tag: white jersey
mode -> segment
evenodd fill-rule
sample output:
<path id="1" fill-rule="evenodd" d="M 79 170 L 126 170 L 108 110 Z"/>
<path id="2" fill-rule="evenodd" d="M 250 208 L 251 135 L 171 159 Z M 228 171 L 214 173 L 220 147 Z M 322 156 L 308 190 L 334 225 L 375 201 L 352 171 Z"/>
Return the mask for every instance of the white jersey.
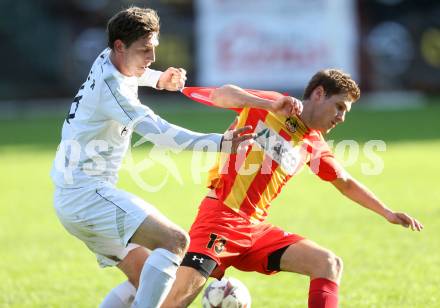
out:
<path id="1" fill-rule="evenodd" d="M 105 182 L 113 184 L 117 183 L 117 175 L 130 142 L 133 130 L 158 145 L 183 149 L 190 149 L 201 148 L 197 144 L 210 142 L 215 145 L 214 150 L 219 150 L 222 135 L 216 134 L 202 134 L 193 132 L 171 124 L 162 119 L 146 106 L 141 104 L 138 98 L 138 86 L 155 86 L 162 72 L 147 69 L 142 78 L 123 76 L 110 61 L 110 51 L 108 47 L 97 57 L 85 82 L 80 88 L 73 102 L 69 113 L 63 125 L 62 132 L 62 139 L 57 151 L 51 173 L 54 184 L 59 187 L 68 188 L 84 187 L 94 183 Z"/>

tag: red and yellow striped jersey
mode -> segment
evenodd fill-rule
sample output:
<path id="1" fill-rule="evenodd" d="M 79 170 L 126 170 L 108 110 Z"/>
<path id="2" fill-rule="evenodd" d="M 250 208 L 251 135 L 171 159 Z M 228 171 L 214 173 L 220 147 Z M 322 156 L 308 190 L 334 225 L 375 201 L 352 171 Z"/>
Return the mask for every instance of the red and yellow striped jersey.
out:
<path id="1" fill-rule="evenodd" d="M 262 109 L 245 108 L 239 111 L 239 116 L 231 127 L 238 128 L 250 125 L 256 137 L 253 144 L 235 154 L 220 153 L 218 157 L 217 162 L 209 172 L 208 186 L 215 190 L 217 197 L 226 205 L 253 223 L 264 221 L 267 216 L 271 202 L 280 192 L 282 188 L 291 177 L 300 171 L 305 164 L 309 165 L 314 173 L 324 180 L 331 181 L 335 179 L 341 174 L 342 170 L 319 131 L 308 129 L 299 117 L 283 118 Z M 204 103 L 210 103 L 206 99 L 210 96 L 204 92 Z"/>

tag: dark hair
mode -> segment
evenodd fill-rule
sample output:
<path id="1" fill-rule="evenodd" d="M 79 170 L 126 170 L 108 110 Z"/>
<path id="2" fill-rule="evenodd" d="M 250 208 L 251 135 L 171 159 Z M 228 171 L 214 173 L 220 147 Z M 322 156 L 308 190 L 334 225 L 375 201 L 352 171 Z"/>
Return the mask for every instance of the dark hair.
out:
<path id="1" fill-rule="evenodd" d="M 119 12 L 110 19 L 107 25 L 108 39 L 108 46 L 113 49 L 115 40 L 119 39 L 128 47 L 135 41 L 144 36 L 148 37 L 151 33 L 155 32 L 159 33 L 160 28 L 159 19 L 156 11 L 148 8 L 131 7 Z"/>
<path id="2" fill-rule="evenodd" d="M 318 72 L 312 77 L 307 86 L 304 92 L 303 99 L 309 99 L 314 89 L 318 87 L 318 86 L 322 86 L 327 97 L 343 93 L 348 94 L 350 98 L 354 101 L 358 100 L 360 96 L 360 90 L 356 82 L 352 79 L 350 75 L 343 72 L 343 71 L 335 69 L 326 69 Z"/>

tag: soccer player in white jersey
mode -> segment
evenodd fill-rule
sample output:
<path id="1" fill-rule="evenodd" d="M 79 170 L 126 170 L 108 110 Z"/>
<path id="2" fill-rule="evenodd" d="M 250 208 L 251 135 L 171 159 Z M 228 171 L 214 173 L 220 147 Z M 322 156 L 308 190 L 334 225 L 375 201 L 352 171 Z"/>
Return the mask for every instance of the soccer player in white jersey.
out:
<path id="1" fill-rule="evenodd" d="M 233 151 L 239 143 L 253 137 L 242 130 L 230 131 L 224 135 L 196 133 L 168 123 L 139 101 L 137 93 L 138 86 L 150 86 L 155 88 L 176 91 L 182 88 L 187 76 L 183 69 L 169 68 L 165 72 L 155 71 L 148 68 L 155 60 L 155 48 L 158 44 L 159 19 L 155 10 L 132 7 L 118 13 L 108 21 L 108 47 L 97 57 L 86 80 L 75 97 L 62 129 L 62 140 L 58 149 L 51 174 L 55 186 L 54 201 L 55 210 L 61 222 L 69 232 L 84 242 L 96 255 L 100 266 L 116 266 L 126 274 L 128 280 L 111 291 L 100 305 L 105 308 L 130 307 L 132 302 L 134 307 L 159 307 L 175 279 L 176 271 L 187 248 L 189 239 L 186 232 L 163 216 L 154 207 L 138 197 L 115 187 L 118 171 L 130 143 L 130 138 L 133 131 L 158 145 L 190 150 L 211 145 L 211 150 L 219 151 L 221 147 Z M 146 247 L 152 251 L 149 257 Z"/>

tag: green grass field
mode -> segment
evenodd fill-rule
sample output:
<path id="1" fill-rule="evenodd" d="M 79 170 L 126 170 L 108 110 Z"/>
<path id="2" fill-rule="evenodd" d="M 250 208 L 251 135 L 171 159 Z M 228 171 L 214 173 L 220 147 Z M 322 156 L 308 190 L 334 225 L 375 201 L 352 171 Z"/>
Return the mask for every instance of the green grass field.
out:
<path id="1" fill-rule="evenodd" d="M 370 307 L 387 308 L 440 307 L 440 196 L 439 183 L 440 165 L 438 161 L 440 150 L 440 105 L 420 109 L 382 112 L 353 109 L 345 124 L 340 126 L 329 138 L 337 140 L 352 139 L 362 143 L 371 139 L 384 139 L 388 150 L 377 153 L 384 162 L 384 170 L 379 176 L 366 176 L 361 173 L 361 164 L 370 162 L 363 154 L 348 170 L 374 191 L 392 208 L 410 213 L 424 223 L 425 231 L 417 233 L 389 224 L 383 219 L 345 199 L 331 186 L 321 181 L 306 170 L 292 180 L 273 204 L 269 221 L 293 232 L 298 233 L 332 250 L 344 260 L 345 267 L 340 293 L 341 307 Z M 58 222 L 52 207 L 52 188 L 49 172 L 59 138 L 62 118 L 0 120 L 0 244 L 0 307 L 96 307 L 108 291 L 125 278 L 117 269 L 99 269 L 94 257 L 81 242 L 69 235 Z M 199 173 L 194 174 L 190 152 L 172 156 L 182 178 L 182 183 L 171 176 L 163 189 L 155 193 L 146 192 L 136 185 L 127 171 L 122 171 L 119 186 L 144 198 L 155 205 L 172 220 L 188 229 L 196 212 L 198 204 L 205 192 L 204 183 L 206 173 L 201 175 L 202 183 L 194 183 Z M 243 273 L 231 268 L 227 275 L 237 277 L 249 287 L 253 300 L 253 307 L 306 307 L 308 286 L 308 279 L 295 274 L 283 273 L 268 277 L 255 273 Z M 222 112 L 203 107 L 189 109 L 181 107 L 179 111 L 170 112 L 170 107 L 159 113 L 167 119 L 196 130 L 222 131 L 234 116 L 231 112 Z M 152 184 L 160 182 L 168 172 L 158 164 L 142 175 L 145 181 Z M 150 151 L 146 146 L 135 150 L 135 158 L 141 160 Z M 200 296 L 191 307 L 201 307 Z"/>

